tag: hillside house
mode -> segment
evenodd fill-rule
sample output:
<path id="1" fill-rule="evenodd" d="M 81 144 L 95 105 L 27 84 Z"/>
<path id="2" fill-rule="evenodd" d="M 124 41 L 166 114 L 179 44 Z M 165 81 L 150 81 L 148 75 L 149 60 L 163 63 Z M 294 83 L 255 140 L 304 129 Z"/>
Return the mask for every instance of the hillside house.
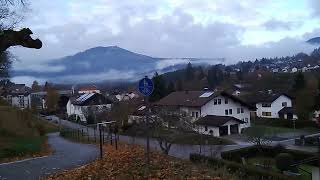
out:
<path id="1" fill-rule="evenodd" d="M 194 126 L 194 130 L 202 134 L 212 135 L 217 137 L 220 136 L 241 133 L 242 129 L 250 127 L 250 111 L 254 110 L 256 109 L 245 102 L 230 94 L 225 92 L 199 91 L 181 91 L 179 92 L 174 92 L 165 97 L 156 103 L 154 105 L 163 110 L 168 109 L 173 110 L 181 116 L 189 116 L 191 122 Z"/>
<path id="2" fill-rule="evenodd" d="M 293 98 L 290 96 L 286 94 L 282 93 L 283 94 L 262 94 L 256 97 L 255 98 L 255 102 L 257 110 L 256 113 L 257 117 L 270 118 L 276 118 L 293 119 L 298 117 L 293 113 L 292 102 Z"/>
<path id="3" fill-rule="evenodd" d="M 70 98 L 70 99 L 67 104 L 67 113 L 68 117 L 75 115 L 76 119 L 82 122 L 87 122 L 87 117 L 90 109 L 94 114 L 101 112 L 110 110 L 112 106 L 112 102 L 108 99 L 106 98 L 102 95 L 98 93 L 86 93 L 88 94 L 83 94 L 79 96 Z"/>
<path id="4" fill-rule="evenodd" d="M 4 100 L 5 100 L 11 105 L 15 107 L 17 107 L 21 109 L 31 108 L 31 95 L 30 97 L 31 88 L 28 87 L 23 84 L 13 84 L 4 89 L 2 95 L 1 95 Z"/>

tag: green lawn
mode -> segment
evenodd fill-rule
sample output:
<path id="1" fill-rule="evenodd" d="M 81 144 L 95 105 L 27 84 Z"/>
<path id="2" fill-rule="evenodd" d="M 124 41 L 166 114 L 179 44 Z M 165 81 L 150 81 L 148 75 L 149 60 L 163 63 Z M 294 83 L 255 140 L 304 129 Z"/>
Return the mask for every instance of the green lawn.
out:
<path id="1" fill-rule="evenodd" d="M 41 151 L 44 144 L 47 138 L 46 136 L 40 136 L 36 137 L 28 137 L 30 138 L 24 137 L 13 137 L 1 138 L 0 155 L 0 161 L 6 158 L 17 157 L 21 157 L 35 154 Z"/>
<path id="2" fill-rule="evenodd" d="M 213 145 L 221 145 L 236 144 L 230 140 L 228 140 L 221 138 L 205 135 L 201 135 L 194 132 L 182 132 L 173 130 L 169 132 L 163 132 L 167 135 L 165 136 L 170 136 L 172 140 L 172 143 L 179 144 L 200 145 L 206 145 L 204 144 Z M 119 134 L 130 136 L 143 137 L 147 136 L 146 135 L 145 130 L 140 126 L 132 126 L 124 131 Z"/>
<path id="3" fill-rule="evenodd" d="M 246 159 L 246 162 L 248 165 L 263 164 L 263 162 L 269 162 L 271 166 L 271 170 L 274 171 L 278 171 L 278 170 L 275 165 L 275 159 L 266 157 L 252 157 L 254 158 L 250 158 Z M 310 173 L 312 172 L 312 166 L 303 164 L 299 166 L 299 172 L 301 175 L 301 180 L 310 180 L 310 175 L 307 172 L 311 172 Z M 304 170 L 305 170 L 306 171 L 302 171 Z M 302 170 L 300 169 L 304 169 Z"/>

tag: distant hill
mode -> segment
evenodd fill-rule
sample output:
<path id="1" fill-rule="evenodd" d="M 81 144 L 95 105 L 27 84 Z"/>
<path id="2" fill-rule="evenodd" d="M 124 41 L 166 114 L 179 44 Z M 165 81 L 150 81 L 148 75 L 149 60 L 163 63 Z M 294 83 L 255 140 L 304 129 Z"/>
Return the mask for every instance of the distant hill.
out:
<path id="1" fill-rule="evenodd" d="M 13 72 L 13 76 L 26 76 L 39 78 L 60 83 L 75 83 L 98 82 L 109 80 L 113 81 L 120 80 L 135 80 L 144 76 L 145 75 L 150 75 L 157 71 L 161 73 L 172 71 L 183 68 L 189 62 L 197 64 L 215 64 L 224 59 L 188 58 L 156 58 L 132 52 L 116 46 L 111 46 L 107 47 L 95 47 L 78 53 L 74 55 L 52 60 L 44 67 L 48 67 L 48 71 L 42 69 L 40 70 L 21 70 Z M 51 68 L 55 68 L 55 71 L 50 71 Z"/>
<path id="2" fill-rule="evenodd" d="M 306 42 L 310 44 L 316 45 L 320 45 L 320 37 L 317 37 L 310 39 L 307 41 Z"/>

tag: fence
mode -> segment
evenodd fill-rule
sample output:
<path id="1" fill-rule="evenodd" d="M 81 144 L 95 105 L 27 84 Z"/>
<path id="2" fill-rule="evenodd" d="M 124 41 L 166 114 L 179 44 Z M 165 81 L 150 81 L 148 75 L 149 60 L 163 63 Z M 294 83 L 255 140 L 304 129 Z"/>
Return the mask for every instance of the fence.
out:
<path id="1" fill-rule="evenodd" d="M 99 143 L 100 145 L 100 155 L 102 159 L 102 145 L 108 143 L 115 146 L 116 150 L 118 147 L 119 136 L 118 133 L 118 129 L 115 124 L 115 122 L 104 122 L 106 123 L 102 123 L 91 125 L 83 126 L 79 126 L 79 128 L 63 128 L 60 133 L 61 136 L 66 138 L 80 142 L 89 143 Z"/>

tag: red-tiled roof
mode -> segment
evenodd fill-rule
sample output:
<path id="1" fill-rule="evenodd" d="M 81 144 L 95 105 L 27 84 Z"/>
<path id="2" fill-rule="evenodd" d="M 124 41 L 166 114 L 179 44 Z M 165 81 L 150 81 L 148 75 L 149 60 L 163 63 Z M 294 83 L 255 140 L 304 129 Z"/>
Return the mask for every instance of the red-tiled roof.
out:
<path id="1" fill-rule="evenodd" d="M 78 90 L 80 91 L 85 91 L 98 90 L 96 86 L 94 85 L 89 85 L 91 86 L 82 87 Z"/>

